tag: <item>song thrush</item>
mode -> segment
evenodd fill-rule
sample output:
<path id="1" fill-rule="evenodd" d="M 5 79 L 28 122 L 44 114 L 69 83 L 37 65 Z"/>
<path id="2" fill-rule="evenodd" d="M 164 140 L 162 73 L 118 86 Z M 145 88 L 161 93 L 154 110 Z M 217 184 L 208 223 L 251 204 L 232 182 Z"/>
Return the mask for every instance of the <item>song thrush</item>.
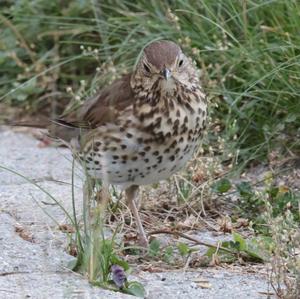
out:
<path id="1" fill-rule="evenodd" d="M 50 129 L 50 134 L 67 142 L 74 154 L 84 165 L 89 176 L 96 180 L 102 180 L 106 187 L 110 184 L 121 186 L 125 190 L 129 206 L 135 218 L 139 233 L 140 240 L 143 245 L 147 245 L 147 240 L 135 203 L 138 186 L 150 184 L 169 178 L 173 174 L 183 168 L 198 145 L 204 129 L 207 116 L 207 104 L 204 92 L 201 87 L 196 69 L 191 60 L 185 56 L 178 45 L 170 41 L 163 40 L 153 42 L 146 46 L 133 72 L 122 77 L 103 89 L 94 97 L 86 102 L 76 112 L 55 121 Z"/>

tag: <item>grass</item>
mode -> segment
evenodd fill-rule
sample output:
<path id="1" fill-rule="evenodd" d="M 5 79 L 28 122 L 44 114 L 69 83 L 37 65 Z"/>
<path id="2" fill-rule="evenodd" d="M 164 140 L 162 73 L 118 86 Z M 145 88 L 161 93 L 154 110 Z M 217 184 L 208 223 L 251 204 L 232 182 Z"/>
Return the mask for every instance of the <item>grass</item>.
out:
<path id="1" fill-rule="evenodd" d="M 218 105 L 217 109 L 211 109 L 214 128 L 218 128 L 217 134 L 209 133 L 209 142 L 220 136 L 239 150 L 238 157 L 241 166 L 255 160 L 265 160 L 274 147 L 284 153 L 299 154 L 299 140 L 293 137 L 299 133 L 299 71 L 299 5 L 297 1 L 195 1 L 175 1 L 171 3 L 158 1 L 117 2 L 113 6 L 103 0 L 100 5 L 97 1 L 71 1 L 62 5 L 60 1 L 52 1 L 50 6 L 46 1 L 35 1 L 29 4 L 24 0 L 11 5 L 4 2 L 0 19 L 3 28 L 0 46 L 0 61 L 2 76 L 0 83 L 1 100 L 20 105 L 32 111 L 38 111 L 56 101 L 55 113 L 61 112 L 69 101 L 79 102 L 94 91 L 123 73 L 131 70 L 138 54 L 145 44 L 154 39 L 163 38 L 171 39 L 179 42 L 185 51 L 195 59 L 202 72 L 203 83 L 214 105 Z M 69 85 L 69 93 L 65 92 Z"/>
<path id="2" fill-rule="evenodd" d="M 216 198 L 225 202 L 227 208 L 230 197 L 238 194 L 238 207 L 230 206 L 233 223 L 240 217 L 251 219 L 253 234 L 264 236 L 274 235 L 274 273 L 282 273 L 276 277 L 278 286 L 285 284 L 287 290 L 291 290 L 299 280 L 298 268 L 286 265 L 297 265 L 297 255 L 287 255 L 290 259 L 283 258 L 285 253 L 298 246 L 296 238 L 289 244 L 277 236 L 283 227 L 292 237 L 296 234 L 290 218 L 299 225 L 299 194 L 287 186 L 277 184 L 274 178 L 270 186 L 264 181 L 254 185 L 243 182 L 235 183 L 230 179 L 257 165 L 269 165 L 273 176 L 279 168 L 279 162 L 296 159 L 300 153 L 300 107 L 299 103 L 300 87 L 300 34 L 299 1 L 293 0 L 191 1 L 112 1 L 79 1 L 50 1 L 40 0 L 32 1 L 20 0 L 13 3 L 2 1 L 0 19 L 0 101 L 8 105 L 21 107 L 25 113 L 41 113 L 51 116 L 73 109 L 103 86 L 125 73 L 131 71 L 143 46 L 152 40 L 163 38 L 177 41 L 186 53 L 194 59 L 201 71 L 202 82 L 210 100 L 210 124 L 201 150 L 190 164 L 184 174 L 175 176 L 175 187 L 178 205 L 189 215 L 200 216 L 215 215 L 211 208 Z M 173 260 L 173 253 L 179 250 L 176 245 L 162 249 L 158 243 L 153 243 L 151 253 L 163 259 Z M 235 235 L 234 243 L 224 243 L 227 249 L 234 250 L 234 256 L 249 249 L 252 245 Z M 108 247 L 104 243 L 97 255 L 104 256 Z M 82 249 L 84 240 L 77 235 L 76 244 Z M 278 296 L 289 298 L 285 292 L 276 287 Z M 80 232 L 74 213 L 72 219 L 74 227 Z M 292 284 L 283 273 L 292 273 Z M 211 249 L 210 255 L 215 259 L 218 254 Z M 185 248 L 186 255 L 191 254 L 189 249 Z M 272 231 L 275 224 L 278 233 Z M 0 120 L 5 119 L 5 115 L 1 115 Z M 116 205 L 113 211 L 119 211 Z"/>

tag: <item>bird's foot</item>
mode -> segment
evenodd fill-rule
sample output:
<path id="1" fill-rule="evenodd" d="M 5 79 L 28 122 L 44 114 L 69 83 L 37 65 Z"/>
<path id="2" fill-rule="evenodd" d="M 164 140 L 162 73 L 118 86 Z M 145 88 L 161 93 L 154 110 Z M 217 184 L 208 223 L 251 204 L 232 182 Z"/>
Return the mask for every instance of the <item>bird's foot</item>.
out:
<path id="1" fill-rule="evenodd" d="M 148 248 L 149 244 L 148 240 L 146 236 L 147 235 L 139 235 L 138 240 L 138 245 L 139 245 L 144 248 Z"/>

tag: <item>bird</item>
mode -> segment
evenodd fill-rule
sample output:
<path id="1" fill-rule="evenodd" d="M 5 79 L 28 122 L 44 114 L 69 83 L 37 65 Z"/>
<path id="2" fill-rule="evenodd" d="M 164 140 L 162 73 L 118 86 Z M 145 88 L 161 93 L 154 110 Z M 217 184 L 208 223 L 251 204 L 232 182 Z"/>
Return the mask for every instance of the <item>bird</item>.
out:
<path id="1" fill-rule="evenodd" d="M 102 181 L 104 188 L 115 184 L 125 191 L 126 201 L 134 217 L 138 232 L 138 240 L 141 246 L 148 247 L 148 240 L 136 204 L 136 200 L 140 186 L 152 184 L 167 179 L 186 165 L 201 142 L 206 127 L 207 113 L 207 98 L 200 82 L 199 72 L 192 59 L 186 56 L 178 44 L 169 40 L 157 40 L 148 44 L 142 49 L 141 54 L 132 72 L 124 75 L 99 91 L 91 98 L 87 100 L 75 111 L 53 120 L 49 128 L 49 135 L 64 141 L 71 150 L 76 160 L 83 165 L 88 177 L 95 181 Z"/>

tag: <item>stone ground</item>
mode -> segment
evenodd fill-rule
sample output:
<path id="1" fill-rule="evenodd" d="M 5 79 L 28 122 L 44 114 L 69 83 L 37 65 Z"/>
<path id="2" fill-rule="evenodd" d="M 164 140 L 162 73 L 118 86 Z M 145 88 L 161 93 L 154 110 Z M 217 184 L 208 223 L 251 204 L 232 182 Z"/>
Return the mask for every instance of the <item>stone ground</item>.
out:
<path id="1" fill-rule="evenodd" d="M 39 298 L 135 298 L 131 296 L 113 292 L 90 286 L 84 277 L 67 269 L 66 265 L 73 258 L 65 252 L 67 241 L 67 235 L 58 230 L 58 226 L 53 219 L 60 223 L 66 223 L 66 216 L 58 206 L 53 203 L 46 193 L 42 191 L 33 184 L 16 175 L 0 168 L 0 298 Z M 135 278 L 143 283 L 147 292 L 147 298 L 177 298 L 184 299 L 191 298 L 222 299 L 247 298 L 251 299 L 268 298 L 261 293 L 269 291 L 266 277 L 262 274 L 248 272 L 242 269 L 202 268 L 191 272 L 177 271 L 158 273 L 139 272 L 135 274 Z M 67 211 L 71 213 L 71 157 L 68 150 L 61 148 L 57 149 L 49 147 L 40 148 L 37 140 L 28 134 L 13 131 L 6 128 L 0 128 L 0 165 L 16 171 L 32 180 L 50 194 L 60 201 Z M 79 208 L 81 197 L 81 181 L 78 174 L 76 181 L 76 200 Z M 205 281 L 206 287 L 199 287 L 199 281 Z"/>

